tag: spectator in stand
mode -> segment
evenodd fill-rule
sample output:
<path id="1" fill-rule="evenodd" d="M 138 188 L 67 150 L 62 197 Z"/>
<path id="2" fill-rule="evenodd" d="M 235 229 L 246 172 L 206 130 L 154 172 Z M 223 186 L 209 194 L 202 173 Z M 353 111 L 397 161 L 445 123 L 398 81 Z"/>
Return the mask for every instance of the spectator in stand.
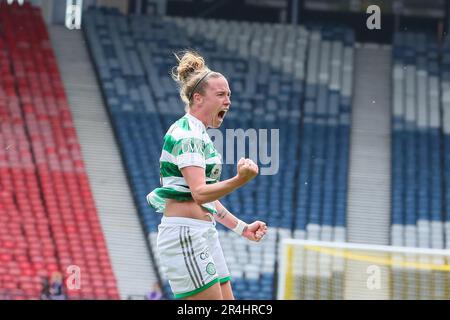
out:
<path id="1" fill-rule="evenodd" d="M 50 290 L 50 299 L 53 300 L 66 300 L 66 296 L 64 288 L 63 278 L 61 273 L 59 272 L 54 272 L 51 277 Z"/>
<path id="2" fill-rule="evenodd" d="M 163 298 L 162 292 L 158 282 L 155 282 L 152 288 L 152 290 L 147 293 L 146 298 L 148 300 L 162 300 Z"/>
<path id="3" fill-rule="evenodd" d="M 47 277 L 43 277 L 45 278 L 42 278 L 42 286 L 40 298 L 42 300 L 50 300 L 50 288 L 49 281 Z"/>

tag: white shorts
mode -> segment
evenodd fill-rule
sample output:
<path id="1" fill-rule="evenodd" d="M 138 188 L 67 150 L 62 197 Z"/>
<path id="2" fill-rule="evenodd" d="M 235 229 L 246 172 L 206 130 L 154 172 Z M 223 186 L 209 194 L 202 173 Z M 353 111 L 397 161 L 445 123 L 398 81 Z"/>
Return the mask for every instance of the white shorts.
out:
<path id="1" fill-rule="evenodd" d="M 163 216 L 161 223 L 158 227 L 157 248 L 163 272 L 165 273 L 175 297 L 176 298 L 184 298 L 198 293 L 210 287 L 217 282 L 224 283 L 230 280 L 230 275 L 219 240 L 217 231 L 215 227 L 215 222 L 179 217 L 167 217 Z"/>

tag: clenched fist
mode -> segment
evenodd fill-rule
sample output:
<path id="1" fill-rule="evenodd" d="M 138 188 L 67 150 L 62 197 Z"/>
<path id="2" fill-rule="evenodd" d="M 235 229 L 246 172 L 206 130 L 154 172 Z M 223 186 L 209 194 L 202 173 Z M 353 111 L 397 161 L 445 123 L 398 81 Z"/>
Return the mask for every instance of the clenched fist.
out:
<path id="1" fill-rule="evenodd" d="M 244 237 L 252 241 L 258 242 L 264 237 L 268 230 L 266 223 L 259 221 L 255 221 L 247 226 L 242 235 Z"/>
<path id="2" fill-rule="evenodd" d="M 237 166 L 237 175 L 239 179 L 243 181 L 243 183 L 247 183 L 248 182 L 258 175 L 259 170 L 257 165 L 250 159 L 247 159 L 241 158 L 238 163 Z"/>

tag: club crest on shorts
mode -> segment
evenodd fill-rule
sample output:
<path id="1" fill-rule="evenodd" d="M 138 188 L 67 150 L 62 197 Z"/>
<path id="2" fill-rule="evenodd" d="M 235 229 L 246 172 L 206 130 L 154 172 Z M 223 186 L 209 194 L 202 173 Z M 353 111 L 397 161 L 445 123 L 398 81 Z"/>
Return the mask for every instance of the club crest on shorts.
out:
<path id="1" fill-rule="evenodd" d="M 214 275 L 216 272 L 216 268 L 214 264 L 214 263 L 211 262 L 207 264 L 206 269 L 207 273 L 211 275 Z"/>

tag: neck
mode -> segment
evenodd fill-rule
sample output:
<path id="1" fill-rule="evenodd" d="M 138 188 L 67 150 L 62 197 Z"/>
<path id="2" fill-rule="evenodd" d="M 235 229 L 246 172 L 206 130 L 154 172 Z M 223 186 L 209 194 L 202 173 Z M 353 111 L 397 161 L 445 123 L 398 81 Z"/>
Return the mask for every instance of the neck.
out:
<path id="1" fill-rule="evenodd" d="M 191 108 L 186 112 L 189 114 L 193 116 L 199 120 L 204 124 L 207 129 L 208 127 L 207 118 L 200 113 L 200 110 L 192 110 Z"/>

